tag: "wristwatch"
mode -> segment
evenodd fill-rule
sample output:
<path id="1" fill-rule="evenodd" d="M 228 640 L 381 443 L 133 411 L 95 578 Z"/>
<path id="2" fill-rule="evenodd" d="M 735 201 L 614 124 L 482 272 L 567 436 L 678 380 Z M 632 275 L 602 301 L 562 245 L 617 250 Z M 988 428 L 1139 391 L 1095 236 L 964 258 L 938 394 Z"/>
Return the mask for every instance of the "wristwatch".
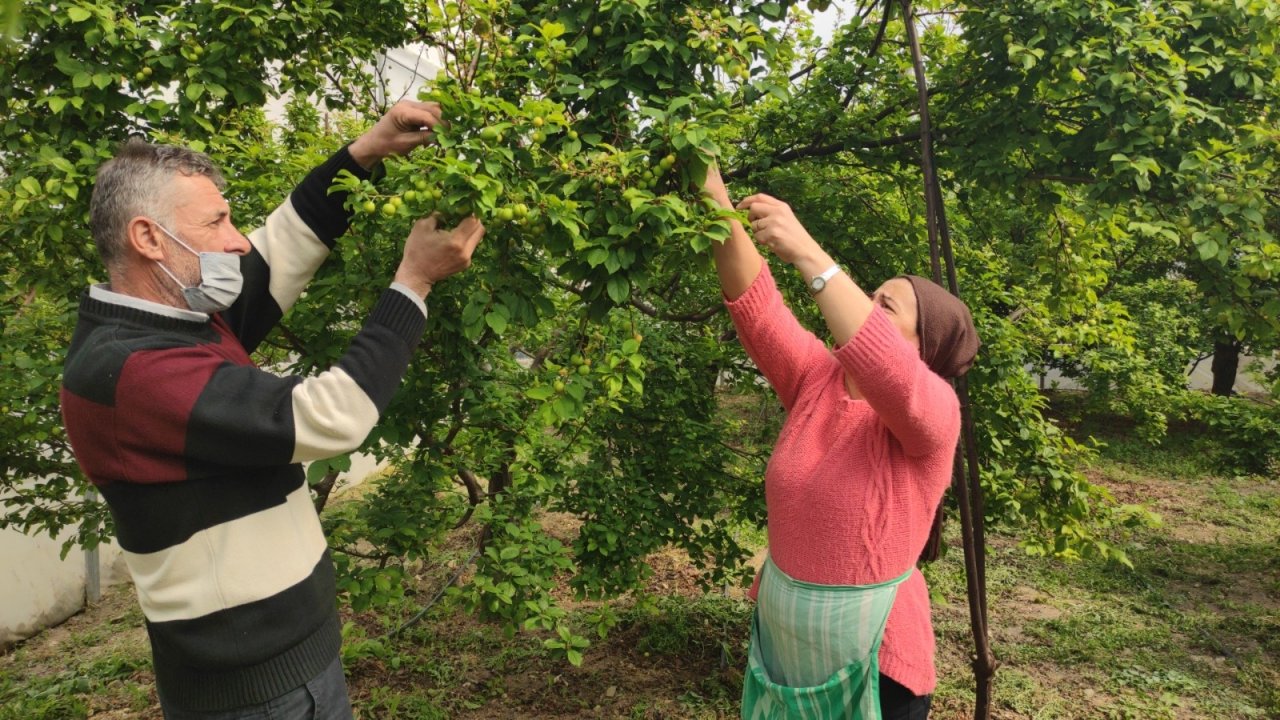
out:
<path id="1" fill-rule="evenodd" d="M 815 296 L 825 288 L 829 280 L 838 274 L 842 270 L 838 264 L 833 265 L 818 275 L 810 279 L 808 283 L 808 287 L 811 294 Z"/>

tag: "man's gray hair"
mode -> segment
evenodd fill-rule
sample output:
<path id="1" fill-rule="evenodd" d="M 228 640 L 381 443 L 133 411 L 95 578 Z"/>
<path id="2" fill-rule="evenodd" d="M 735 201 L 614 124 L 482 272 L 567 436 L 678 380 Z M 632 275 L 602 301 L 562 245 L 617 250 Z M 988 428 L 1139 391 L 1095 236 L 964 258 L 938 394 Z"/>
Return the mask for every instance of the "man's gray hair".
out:
<path id="1" fill-rule="evenodd" d="M 123 144 L 117 154 L 98 169 L 90 204 L 90 229 L 101 258 L 109 273 L 119 270 L 126 255 L 128 222 L 135 216 L 148 216 L 169 226 L 172 222 L 171 186 L 175 174 L 208 177 L 221 191 L 225 186 L 225 181 L 220 171 L 207 155 L 180 146 L 153 144 L 138 138 L 132 138 Z"/>

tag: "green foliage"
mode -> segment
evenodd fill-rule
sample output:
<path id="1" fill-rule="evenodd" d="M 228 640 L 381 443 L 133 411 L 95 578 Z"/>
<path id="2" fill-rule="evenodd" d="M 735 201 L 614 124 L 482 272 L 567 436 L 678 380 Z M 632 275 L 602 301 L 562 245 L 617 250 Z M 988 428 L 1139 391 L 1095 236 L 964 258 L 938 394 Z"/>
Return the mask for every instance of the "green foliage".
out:
<path id="1" fill-rule="evenodd" d="M 642 652 L 685 657 L 696 655 L 712 657 L 727 653 L 731 656 L 742 656 L 749 630 L 752 606 L 749 602 L 708 594 L 695 599 L 676 597 L 642 598 L 626 611 L 620 620 L 622 627 L 639 635 L 635 647 Z"/>
<path id="2" fill-rule="evenodd" d="M 965 82 L 978 92 L 956 92 L 945 102 L 964 138 L 955 144 L 956 159 L 974 176 L 1005 186 L 1012 181 L 1041 183 L 1060 192 L 1078 191 L 1098 206 L 1129 208 L 1136 217 L 1127 232 L 1148 240 L 1173 243 L 1177 251 L 1155 272 L 1175 272 L 1198 283 L 1208 324 L 1220 335 L 1274 346 L 1280 325 L 1280 243 L 1276 242 L 1275 154 L 1262 149 L 1274 146 L 1278 132 L 1269 110 L 1275 103 L 1276 42 L 1280 9 L 1265 0 L 1234 2 L 1181 0 L 1154 7 L 1138 2 L 1080 4 L 1054 1 L 991 3 L 961 17 L 968 39 Z M 1117 254 L 1117 271 L 1130 258 Z"/>
<path id="3" fill-rule="evenodd" d="M 61 421 L 57 391 L 61 376 L 61 355 L 69 338 L 66 329 L 71 320 L 72 306 L 63 299 L 48 300 L 33 289 L 24 289 L 17 271 L 8 271 L 0 298 L 0 363 L 11 370 L 0 376 L 0 437 L 6 438 L 5 449 L 0 456 L 0 477 L 16 479 L 5 486 L 9 505 L 22 508 L 22 518 L 13 524 L 24 530 L 42 529 L 56 536 L 66 525 L 80 526 L 76 541 L 90 548 L 100 540 L 97 529 L 104 520 L 105 506 L 80 498 L 75 476 L 66 474 L 66 467 L 73 462 Z"/>
<path id="4" fill-rule="evenodd" d="M 690 2 L 423 6 L 418 21 L 432 32 L 457 39 L 445 47 L 445 71 L 422 96 L 440 103 L 449 122 L 433 147 L 390 163 L 377 185 L 345 179 L 356 213 L 350 242 L 344 241 L 286 325 L 309 343 L 301 367 L 322 367 L 343 349 L 349 330 L 333 331 L 331 308 L 368 306 L 414 219 L 439 210 L 446 225 L 471 212 L 484 219 L 488 231 L 470 271 L 434 289 L 424 352 L 366 448 L 389 459 L 409 452 L 410 462 L 380 484 L 377 499 L 348 532 L 337 525 L 332 538 L 341 548 L 357 538 L 376 545 L 379 557 L 410 559 L 428 551 L 440 531 L 467 517 L 487 528 L 473 579 L 455 592 L 467 606 L 521 627 L 553 630 L 549 644 L 579 663 L 587 632 L 570 624 L 551 591 L 567 581 L 581 597 L 608 598 L 627 592 L 646 578 L 645 556 L 669 543 L 687 550 L 714 582 L 740 577 L 745 554 L 729 530 L 747 480 L 725 471 L 731 455 L 714 401 L 716 372 L 735 351 L 717 343 L 719 299 L 705 272 L 707 247 L 728 232 L 695 191 L 716 148 L 710 135 L 727 117 L 730 91 L 719 84 L 717 65 L 743 80 L 747 60 L 772 42 L 759 25 L 762 10 Z M 394 593 L 398 560 L 367 567 L 339 555 L 350 596 L 382 600 L 378 579 Z M 570 513 L 579 525 L 571 541 L 550 535 L 541 512 Z M 596 634 L 610 624 L 604 616 L 593 623 Z"/>
<path id="5" fill-rule="evenodd" d="M 51 676 L 34 679 L 18 679 L 0 676 L 0 720 L 24 720 L 28 718 L 86 718 L 90 716 L 91 699 L 106 692 L 109 685 L 114 693 L 131 686 L 130 678 L 139 669 L 149 665 L 149 658 L 112 655 L 90 662 L 74 663 L 72 667 Z M 135 694 L 135 702 L 146 700 Z M 134 710 L 141 709 L 135 705 Z"/>
<path id="6" fill-rule="evenodd" d="M 367 712 L 374 716 L 391 720 L 447 720 L 451 715 L 430 699 L 421 697 L 416 694 L 399 692 L 385 687 L 373 688 L 366 706 Z"/>
<path id="7" fill-rule="evenodd" d="M 1274 473 L 1280 463 L 1280 406 L 1270 403 L 1262 403 L 1243 397 L 1224 397 L 1195 392 L 1185 392 L 1180 397 L 1176 408 L 1180 419 L 1201 430 L 1196 444 L 1212 457 L 1212 462 L 1225 473 L 1265 475 Z"/>
<path id="8" fill-rule="evenodd" d="M 671 545 L 687 554 L 709 585 L 745 582 L 740 528 L 764 522 L 760 476 L 777 424 L 775 405 L 732 336 L 709 265 L 707 248 L 727 235 L 728 223 L 695 192 L 711 161 L 720 162 L 737 198 L 760 189 L 788 200 L 816 237 L 868 289 L 902 271 L 927 274 L 915 91 L 896 2 L 869 7 L 822 42 L 791 2 L 664 0 L 311 3 L 287 4 L 22 4 L 22 34 L 0 54 L 0 226 L 6 290 L 0 310 L 0 362 L 23 371 L 0 379 L 3 490 L 12 498 L 0 523 L 37 533 L 77 525 L 84 545 L 111 534 L 103 506 L 79 500 L 83 485 L 61 434 L 55 394 L 75 296 L 102 276 L 85 224 L 92 174 L 119 141 L 134 133 L 205 149 L 226 169 L 237 223 L 254 227 L 310 168 L 380 113 L 364 63 L 378 50 L 420 40 L 438 51 L 443 70 L 422 94 L 445 110 L 436 145 L 387 163 L 377 183 L 340 179 L 355 212 L 351 229 L 257 359 L 280 372 L 315 373 L 336 361 L 389 278 L 412 222 L 434 210 L 446 225 L 474 212 L 488 227 L 472 268 L 433 289 L 426 337 L 401 390 L 362 450 L 391 465 L 363 500 L 324 513 L 344 598 L 356 609 L 402 604 L 410 567 L 438 554 L 455 525 L 483 526 L 474 576 L 454 592 L 464 606 L 516 627 L 552 633 L 546 646 L 579 663 L 589 635 L 601 637 L 619 620 L 607 608 L 589 617 L 567 614 L 554 590 L 568 586 L 579 599 L 614 599 L 644 584 L 649 553 Z M 1274 122 L 1276 8 L 1263 0 L 1179 0 L 1160 13 L 1143 3 L 1001 2 L 972 7 L 937 0 L 927 10 L 958 10 L 959 33 L 939 20 L 923 21 L 941 172 L 963 295 L 973 309 L 985 346 L 970 377 L 989 521 L 1018 532 L 1028 553 L 1130 562 L 1112 532 L 1152 520 L 1090 482 L 1079 467 L 1095 450 L 1058 430 L 1028 372 L 1053 366 L 1089 386 L 1095 406 L 1127 414 L 1153 440 L 1179 412 L 1235 429 L 1242 464 L 1267 436 L 1268 412 L 1181 403 L 1181 372 L 1219 337 L 1242 338 L 1262 353 L 1278 341 L 1280 246 L 1276 241 Z M 780 285 L 805 323 L 822 326 L 795 276 L 779 271 Z M 287 97 L 284 125 L 267 122 L 263 102 Z M 312 465 L 312 483 L 347 464 L 342 458 Z"/>

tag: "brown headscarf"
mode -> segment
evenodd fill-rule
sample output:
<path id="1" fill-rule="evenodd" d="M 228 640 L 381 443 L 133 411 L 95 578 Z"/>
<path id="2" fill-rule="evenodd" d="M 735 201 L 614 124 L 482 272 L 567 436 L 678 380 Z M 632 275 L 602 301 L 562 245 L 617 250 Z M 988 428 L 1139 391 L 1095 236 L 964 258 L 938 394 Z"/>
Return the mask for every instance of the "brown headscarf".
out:
<path id="1" fill-rule="evenodd" d="M 932 370 L 943 378 L 954 378 L 964 374 L 971 366 L 981 343 L 968 308 L 964 303 L 945 289 L 932 281 L 915 275 L 901 275 L 912 284 L 917 301 L 917 331 L 920 341 L 921 356 Z"/>

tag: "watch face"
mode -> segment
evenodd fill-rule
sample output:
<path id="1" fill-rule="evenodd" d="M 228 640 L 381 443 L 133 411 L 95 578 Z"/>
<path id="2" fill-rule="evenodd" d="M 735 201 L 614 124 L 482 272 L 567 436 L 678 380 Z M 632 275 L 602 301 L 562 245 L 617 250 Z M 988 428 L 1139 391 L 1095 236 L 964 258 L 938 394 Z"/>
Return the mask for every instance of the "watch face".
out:
<path id="1" fill-rule="evenodd" d="M 810 282 L 810 287 L 813 292 L 819 292 L 825 287 L 826 279 L 820 276 L 813 278 Z"/>

